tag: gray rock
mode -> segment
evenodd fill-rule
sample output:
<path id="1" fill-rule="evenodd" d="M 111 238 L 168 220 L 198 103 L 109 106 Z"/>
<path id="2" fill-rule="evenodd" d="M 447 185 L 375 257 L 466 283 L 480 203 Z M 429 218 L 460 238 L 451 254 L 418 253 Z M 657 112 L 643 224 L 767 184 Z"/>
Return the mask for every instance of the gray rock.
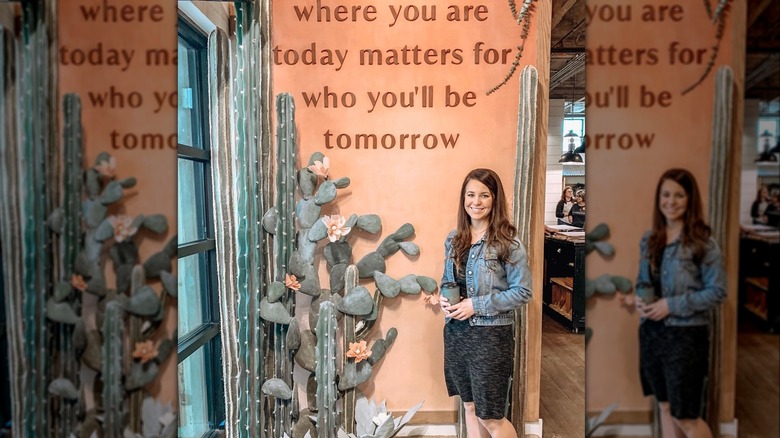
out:
<path id="1" fill-rule="evenodd" d="M 173 297 L 177 297 L 178 289 L 177 276 L 175 276 L 166 271 L 161 271 L 160 278 L 164 288 L 168 295 Z"/>
<path id="2" fill-rule="evenodd" d="M 123 189 L 121 185 L 118 181 L 110 181 L 104 188 L 100 196 L 100 202 L 104 205 L 108 205 L 113 203 L 121 199 L 123 193 Z"/>
<path id="3" fill-rule="evenodd" d="M 352 248 L 350 244 L 346 242 L 337 241 L 335 242 L 329 242 L 325 247 L 324 252 L 324 256 L 329 266 L 334 266 L 340 264 L 350 264 L 352 257 Z"/>
<path id="4" fill-rule="evenodd" d="M 301 336 L 300 325 L 297 319 L 293 318 L 290 323 L 288 329 L 286 336 L 286 342 L 288 350 L 295 350 L 299 348 L 301 344 Z"/>
<path id="5" fill-rule="evenodd" d="M 165 233 L 168 229 L 167 218 L 163 215 L 156 214 L 158 215 L 153 215 L 144 217 L 142 224 L 143 227 L 155 233 L 160 234 Z"/>
<path id="6" fill-rule="evenodd" d="M 266 381 L 262 386 L 261 390 L 264 394 L 275 397 L 279 399 L 286 400 L 290 400 L 292 397 L 292 391 L 286 383 L 282 380 L 278 378 L 271 378 Z"/>
<path id="7" fill-rule="evenodd" d="M 284 304 L 280 302 L 275 302 L 273 303 L 269 302 L 267 298 L 263 298 L 260 303 L 260 316 L 263 320 L 280 324 L 289 324 L 292 319 Z"/>
<path id="8" fill-rule="evenodd" d="M 386 258 L 395 253 L 400 249 L 399 243 L 394 240 L 390 235 L 381 242 L 376 251 L 376 252 L 380 254 Z"/>
<path id="9" fill-rule="evenodd" d="M 345 286 L 344 282 L 345 272 L 348 265 L 346 264 L 335 264 L 331 269 L 329 281 L 330 281 L 330 288 L 332 293 L 337 294 L 342 294 Z"/>
<path id="10" fill-rule="evenodd" d="M 276 207 L 272 207 L 265 213 L 262 219 L 262 225 L 264 230 L 268 233 L 274 235 L 276 234 L 276 228 L 278 220 L 278 211 Z"/>
<path id="11" fill-rule="evenodd" d="M 114 236 L 114 231 L 113 227 L 111 223 L 108 219 L 104 219 L 96 229 L 94 235 L 94 239 L 99 242 L 106 241 Z"/>
<path id="12" fill-rule="evenodd" d="M 410 256 L 415 256 L 419 254 L 420 250 L 418 245 L 412 242 L 399 242 L 400 249 L 406 254 Z"/>
<path id="13" fill-rule="evenodd" d="M 356 225 L 356 227 L 365 231 L 369 233 L 374 234 L 381 230 L 381 219 L 378 215 L 374 214 L 368 214 L 359 216 Z"/>
<path id="14" fill-rule="evenodd" d="M 409 274 L 399 279 L 400 287 L 402 292 L 409 294 L 419 294 L 421 291 L 421 287 L 417 280 L 417 276 L 413 274 Z"/>
<path id="15" fill-rule="evenodd" d="M 158 365 L 153 361 L 142 364 L 136 360 L 132 362 L 130 374 L 125 382 L 125 389 L 129 391 L 141 388 L 151 382 L 156 378 L 159 371 Z"/>
<path id="16" fill-rule="evenodd" d="M 64 216 L 64 212 L 62 208 L 56 208 L 51 214 L 48 219 L 47 223 L 50 229 L 54 232 L 58 234 L 62 232 L 64 222 L 63 218 Z"/>
<path id="17" fill-rule="evenodd" d="M 309 197 L 313 194 L 317 184 L 318 180 L 318 176 L 309 170 L 307 166 L 299 170 L 298 176 L 298 180 L 299 186 L 302 192 L 304 197 Z"/>
<path id="18" fill-rule="evenodd" d="M 288 271 L 292 274 L 299 278 L 304 276 L 306 263 L 303 259 L 301 255 L 300 251 L 296 250 L 291 253 L 288 263 Z"/>
<path id="19" fill-rule="evenodd" d="M 328 236 L 327 230 L 327 226 L 325 224 L 322 220 L 319 220 L 314 223 L 309 231 L 308 236 L 308 240 L 313 241 L 311 242 L 316 242 L 325 238 Z"/>
<path id="20" fill-rule="evenodd" d="M 370 314 L 373 308 L 374 303 L 373 299 L 367 289 L 363 286 L 356 286 L 345 294 L 342 300 L 338 304 L 337 309 L 343 313 L 347 314 L 360 316 Z"/>
<path id="21" fill-rule="evenodd" d="M 84 212 L 84 217 L 86 222 L 89 227 L 97 227 L 100 223 L 105 217 L 108 208 L 97 200 L 86 200 L 84 204 L 85 211 Z"/>
<path id="22" fill-rule="evenodd" d="M 295 354 L 294 359 L 302 368 L 311 372 L 314 372 L 316 367 L 316 344 L 317 340 L 315 335 L 309 330 L 304 330 L 300 335 L 301 340 L 300 342 L 300 346 Z"/>
<path id="23" fill-rule="evenodd" d="M 318 205 L 323 205 L 330 202 L 334 200 L 337 194 L 337 189 L 335 185 L 332 181 L 324 181 L 319 187 L 314 197 L 314 202 Z"/>
<path id="24" fill-rule="evenodd" d="M 87 344 L 87 335 L 84 322 L 85 321 L 81 320 L 76 323 L 73 331 L 72 340 L 72 346 L 76 352 L 82 352 L 86 348 Z"/>
<path id="25" fill-rule="evenodd" d="M 274 281 L 269 284 L 267 291 L 267 298 L 270 303 L 274 303 L 278 301 L 281 297 L 285 295 L 287 291 L 287 287 L 282 282 L 278 281 Z"/>
<path id="26" fill-rule="evenodd" d="M 49 393 L 63 398 L 69 400 L 74 400 L 78 399 L 79 395 L 78 389 L 75 386 L 71 381 L 65 378 L 59 378 L 52 380 L 48 387 L 48 391 Z"/>
<path id="27" fill-rule="evenodd" d="M 310 296 L 317 297 L 320 293 L 320 283 L 318 273 L 314 266 L 312 264 L 308 264 L 304 266 L 303 280 L 300 280 L 301 287 L 300 288 L 300 292 Z"/>
<path id="28" fill-rule="evenodd" d="M 358 219 L 358 215 L 354 214 L 353 214 L 349 216 L 349 217 L 345 222 L 345 227 L 349 227 L 350 228 L 355 227 L 356 224 Z"/>
<path id="29" fill-rule="evenodd" d="M 394 279 L 391 277 L 378 271 L 374 271 L 374 279 L 378 289 L 380 293 L 386 297 L 391 298 L 396 297 L 400 293 L 401 289 L 399 281 Z"/>
<path id="30" fill-rule="evenodd" d="M 315 161 L 319 161 L 322 162 L 325 157 L 323 153 L 318 151 L 312 154 L 307 165 L 307 167 L 315 164 Z"/>
<path id="31" fill-rule="evenodd" d="M 417 276 L 416 281 L 426 293 L 431 293 L 435 291 L 437 287 L 437 282 L 433 278 L 425 276 Z"/>
<path id="32" fill-rule="evenodd" d="M 317 412 L 316 398 L 317 388 L 316 378 L 313 372 L 309 377 L 307 381 L 307 390 L 306 388 L 307 396 L 307 403 L 309 412 Z M 305 418 L 303 414 L 301 418 Z"/>
<path id="33" fill-rule="evenodd" d="M 61 281 L 63 282 L 59 282 L 55 285 L 53 297 L 56 302 L 61 302 L 65 300 L 70 297 L 72 292 L 74 289 L 70 282 Z"/>
<path id="34" fill-rule="evenodd" d="M 82 356 L 82 360 L 85 365 L 94 370 L 100 371 L 102 366 L 102 341 L 101 336 L 98 330 L 94 329 L 87 332 L 87 341 L 86 348 Z"/>
<path id="35" fill-rule="evenodd" d="M 132 294 L 126 307 L 127 311 L 135 315 L 144 316 L 151 316 L 156 314 L 159 310 L 161 303 L 159 298 L 154 290 L 148 286 L 143 286 Z"/>
<path id="36" fill-rule="evenodd" d="M 377 252 L 372 252 L 365 255 L 357 264 L 359 278 L 366 278 L 373 277 L 374 272 L 377 271 L 384 273 L 386 270 L 386 265 L 384 257 Z"/>
<path id="37" fill-rule="evenodd" d="M 391 234 L 391 237 L 395 240 L 399 242 L 405 240 L 413 235 L 415 231 L 414 227 L 410 223 L 406 223 L 400 227 L 395 233 Z"/>
<path id="38" fill-rule="evenodd" d="M 366 360 L 356 364 L 353 360 L 349 360 L 344 366 L 343 373 L 339 381 L 338 388 L 341 391 L 355 387 L 367 381 L 371 377 L 372 367 Z"/>
<path id="39" fill-rule="evenodd" d="M 155 278 L 159 277 L 161 271 L 172 272 L 172 265 L 170 257 L 164 252 L 159 252 L 152 255 L 143 265 L 147 278 Z"/>
<path id="40" fill-rule="evenodd" d="M 300 226 L 304 228 L 310 228 L 320 219 L 321 207 L 315 203 L 313 198 L 299 200 L 297 207 L 297 214 Z"/>
<path id="41" fill-rule="evenodd" d="M 79 317 L 71 306 L 66 302 L 57 302 L 51 297 L 47 302 L 46 312 L 49 319 L 65 324 L 73 325 L 80 321 Z"/>
<path id="42" fill-rule="evenodd" d="M 350 184 L 350 179 L 347 177 L 343 177 L 333 181 L 333 182 L 336 187 L 336 188 L 341 189 L 347 188 Z"/>

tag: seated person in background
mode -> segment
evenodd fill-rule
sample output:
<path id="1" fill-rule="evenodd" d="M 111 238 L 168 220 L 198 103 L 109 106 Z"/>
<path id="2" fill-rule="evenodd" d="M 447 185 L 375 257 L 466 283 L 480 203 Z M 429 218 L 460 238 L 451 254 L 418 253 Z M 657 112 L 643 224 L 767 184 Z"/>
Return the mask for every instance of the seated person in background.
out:
<path id="1" fill-rule="evenodd" d="M 574 204 L 573 197 L 573 190 L 571 186 L 566 186 L 563 190 L 561 198 L 557 204 L 556 209 L 555 215 L 558 219 L 558 225 L 570 225 L 569 214 L 571 209 Z"/>
<path id="2" fill-rule="evenodd" d="M 585 189 L 577 190 L 576 197 L 576 203 L 572 207 L 569 216 L 569 220 L 572 226 L 579 228 L 584 228 L 585 222 Z"/>
<path id="3" fill-rule="evenodd" d="M 780 189 L 773 189 L 771 193 L 771 198 L 772 200 L 765 210 L 764 214 L 766 218 L 766 225 L 774 227 L 780 227 Z"/>
<path id="4" fill-rule="evenodd" d="M 766 213 L 767 208 L 772 204 L 772 199 L 768 188 L 766 185 L 762 185 L 757 194 L 757 196 L 751 207 L 751 216 L 754 224 L 767 224 L 768 220 Z"/>

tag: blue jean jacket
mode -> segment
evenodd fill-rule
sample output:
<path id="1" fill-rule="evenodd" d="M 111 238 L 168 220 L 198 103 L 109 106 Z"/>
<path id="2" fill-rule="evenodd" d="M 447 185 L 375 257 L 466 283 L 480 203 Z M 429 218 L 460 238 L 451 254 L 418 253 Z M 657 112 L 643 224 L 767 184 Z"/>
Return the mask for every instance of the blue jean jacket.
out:
<path id="1" fill-rule="evenodd" d="M 700 262 L 696 264 L 690 249 L 682 245 L 679 238 L 665 247 L 660 268 L 660 292 L 656 289 L 656 295 L 665 298 L 668 304 L 669 314 L 664 320 L 666 326 L 688 326 L 707 325 L 709 321 L 708 311 L 726 299 L 725 274 L 722 264 L 721 252 L 716 242 L 711 237 Z M 640 243 L 641 256 L 640 267 L 636 283 L 636 288 L 646 287 L 650 288 L 654 287 L 651 275 L 650 263 L 647 242 L 651 232 L 646 232 Z"/>
<path id="2" fill-rule="evenodd" d="M 466 284 L 468 297 L 472 299 L 475 315 L 470 318 L 469 322 L 471 326 L 511 325 L 514 321 L 514 310 L 521 305 L 530 301 L 532 297 L 532 285 L 527 252 L 517 237 L 505 263 L 499 262 L 495 248 L 488 247 L 484 237 L 470 248 L 466 268 Z M 454 253 L 452 247 L 452 240 L 456 233 L 453 229 L 446 238 L 445 245 L 445 266 L 442 283 L 455 281 Z M 452 318 L 446 318 L 446 323 Z"/>

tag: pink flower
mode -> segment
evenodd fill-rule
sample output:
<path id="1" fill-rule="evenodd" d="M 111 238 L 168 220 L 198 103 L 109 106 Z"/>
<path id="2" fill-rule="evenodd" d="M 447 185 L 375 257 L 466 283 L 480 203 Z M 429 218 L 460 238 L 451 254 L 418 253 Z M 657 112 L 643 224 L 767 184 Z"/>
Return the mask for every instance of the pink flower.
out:
<path id="1" fill-rule="evenodd" d="M 153 359 L 158 355 L 158 351 L 151 340 L 141 342 L 135 342 L 135 348 L 132 354 L 132 358 L 140 359 L 141 363 L 146 363 Z"/>
<path id="2" fill-rule="evenodd" d="M 355 343 L 349 343 L 349 349 L 346 353 L 347 358 L 355 358 L 355 363 L 359 363 L 363 360 L 368 359 L 373 352 L 367 348 L 366 340 L 362 340 Z"/>
<path id="3" fill-rule="evenodd" d="M 110 216 L 108 219 L 114 230 L 114 237 L 117 242 L 121 242 L 133 236 L 138 231 L 138 227 L 132 225 L 134 219 L 130 216 L 124 215 L 119 215 L 115 216 Z"/>
<path id="4" fill-rule="evenodd" d="M 346 220 L 343 216 L 337 215 L 332 215 L 330 216 L 325 216 L 321 219 L 327 228 L 327 233 L 330 241 L 333 242 L 337 241 L 340 237 L 345 236 L 351 231 L 351 227 L 345 227 Z"/>
<path id="5" fill-rule="evenodd" d="M 116 167 L 116 160 L 114 157 L 110 157 L 109 160 L 104 161 L 100 161 L 94 168 L 101 176 L 107 179 L 112 179 L 115 177 Z"/>
<path id="6" fill-rule="evenodd" d="M 440 302 L 438 293 L 432 293 L 432 294 L 424 296 L 424 303 L 427 305 L 438 306 Z"/>
<path id="7" fill-rule="evenodd" d="M 315 160 L 313 165 L 308 166 L 308 169 L 313 173 L 326 179 L 328 178 L 329 170 L 329 158 L 323 157 L 323 161 Z"/>
<path id="8" fill-rule="evenodd" d="M 84 279 L 81 275 L 73 274 L 71 279 L 71 283 L 72 287 L 82 292 L 86 291 L 87 285 L 87 284 Z"/>
<path id="9" fill-rule="evenodd" d="M 290 289 L 292 289 L 296 291 L 299 291 L 301 287 L 300 283 L 297 280 L 296 276 L 294 275 L 289 274 L 285 274 L 285 286 Z"/>

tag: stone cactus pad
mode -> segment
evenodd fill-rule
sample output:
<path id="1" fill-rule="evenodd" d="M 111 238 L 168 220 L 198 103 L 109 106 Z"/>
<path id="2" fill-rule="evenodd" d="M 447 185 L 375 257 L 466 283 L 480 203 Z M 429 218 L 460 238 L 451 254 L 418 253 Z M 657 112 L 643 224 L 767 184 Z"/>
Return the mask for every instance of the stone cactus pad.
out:
<path id="1" fill-rule="evenodd" d="M 94 239 L 99 242 L 102 242 L 111 238 L 114 236 L 114 231 L 113 227 L 108 219 L 104 219 L 96 229 L 94 235 Z"/>
<path id="2" fill-rule="evenodd" d="M 612 276 L 608 274 L 604 274 L 594 279 L 595 290 L 601 293 L 610 294 L 615 293 L 616 289 L 616 285 L 612 281 Z"/>
<path id="3" fill-rule="evenodd" d="M 270 303 L 275 303 L 286 293 L 287 289 L 284 283 L 277 281 L 273 281 L 275 282 L 270 283 L 267 290 L 267 298 Z"/>
<path id="4" fill-rule="evenodd" d="M 69 400 L 75 400 L 79 398 L 79 393 L 77 389 L 73 383 L 69 380 L 64 378 L 59 378 L 54 380 L 49 384 L 48 389 L 49 393 L 63 398 Z"/>
<path id="5" fill-rule="evenodd" d="M 262 225 L 264 230 L 268 233 L 273 235 L 276 233 L 276 229 L 278 218 L 278 211 L 275 207 L 271 207 L 264 215 L 262 221 Z"/>
<path id="6" fill-rule="evenodd" d="M 105 187 L 100 197 L 100 202 L 104 205 L 108 205 L 113 203 L 121 199 L 123 193 L 123 189 L 121 185 L 118 181 L 110 181 Z"/>
<path id="7" fill-rule="evenodd" d="M 421 287 L 422 287 L 423 291 L 429 294 L 436 290 L 437 286 L 437 282 L 433 278 L 425 276 L 417 276 L 416 280 Z"/>
<path id="8" fill-rule="evenodd" d="M 392 237 L 386 237 L 380 244 L 377 249 L 377 253 L 386 258 L 395 253 L 400 249 L 399 243 L 395 241 Z"/>
<path id="9" fill-rule="evenodd" d="M 337 194 L 337 189 L 335 185 L 332 181 L 324 181 L 319 187 L 314 197 L 314 202 L 318 205 L 323 205 L 330 202 L 334 200 Z"/>
<path id="10" fill-rule="evenodd" d="M 280 302 L 275 302 L 273 303 L 269 302 L 267 298 L 263 298 L 260 303 L 260 316 L 263 320 L 280 324 L 289 324 L 291 319 L 292 319 L 284 304 Z"/>
<path id="11" fill-rule="evenodd" d="M 307 167 L 311 165 L 314 165 L 316 161 L 318 161 L 322 162 L 325 157 L 323 153 L 318 151 L 312 154 L 309 160 Z"/>
<path id="12" fill-rule="evenodd" d="M 153 232 L 160 234 L 165 233 L 168 229 L 168 225 L 166 217 L 163 215 L 157 214 L 144 217 L 142 226 Z"/>
<path id="13" fill-rule="evenodd" d="M 308 236 L 308 240 L 312 242 L 316 242 L 325 238 L 328 236 L 327 232 L 327 228 L 325 224 L 322 220 L 317 220 L 314 224 L 309 231 Z"/>
<path id="14" fill-rule="evenodd" d="M 155 315 L 159 310 L 161 302 L 154 290 L 148 286 L 141 286 L 130 298 L 126 308 L 127 311 L 133 314 L 141 316 L 148 316 Z"/>
<path id="15" fill-rule="evenodd" d="M 300 169 L 298 175 L 298 180 L 299 186 L 302 192 L 304 197 L 310 197 L 314 192 L 314 190 L 318 181 L 318 176 L 309 170 L 308 167 L 303 167 L 305 168 Z"/>
<path id="16" fill-rule="evenodd" d="M 172 264 L 169 255 L 164 252 L 159 252 L 152 255 L 143 265 L 147 278 L 155 278 L 159 277 L 161 271 L 165 271 L 172 272 Z"/>
<path id="17" fill-rule="evenodd" d="M 299 278 L 304 276 L 306 263 L 303 259 L 300 252 L 297 250 L 291 253 L 288 263 L 288 270 L 290 274 L 294 275 Z"/>
<path id="18" fill-rule="evenodd" d="M 147 362 L 146 364 L 142 364 L 139 362 L 134 361 L 131 366 L 131 371 L 125 383 L 125 388 L 127 391 L 138 389 L 153 381 L 157 376 L 159 369 L 157 365 L 154 361 Z"/>
<path id="19" fill-rule="evenodd" d="M 394 240 L 399 241 L 405 240 L 413 235 L 415 231 L 414 227 L 410 223 L 406 223 L 400 227 L 396 232 L 390 235 Z"/>
<path id="20" fill-rule="evenodd" d="M 333 181 L 334 184 L 336 188 L 341 189 L 347 188 L 350 184 L 350 179 L 347 177 L 343 177 Z"/>
<path id="21" fill-rule="evenodd" d="M 359 216 L 356 225 L 356 227 L 365 231 L 369 233 L 374 234 L 381 230 L 381 219 L 378 215 L 374 214 L 368 214 Z"/>
<path id="22" fill-rule="evenodd" d="M 324 256 L 330 267 L 340 264 L 350 264 L 352 257 L 352 248 L 349 243 L 337 241 L 338 242 L 331 242 L 326 245 L 324 251 Z"/>
<path id="23" fill-rule="evenodd" d="M 58 282 L 55 287 L 53 297 L 56 302 L 60 302 L 65 300 L 70 297 L 71 293 L 73 289 L 72 285 L 68 282 Z"/>
<path id="24" fill-rule="evenodd" d="M 409 274 L 399 279 L 400 286 L 401 292 L 409 294 L 419 294 L 421 291 L 421 287 L 417 280 L 417 276 L 413 274 Z"/>
<path id="25" fill-rule="evenodd" d="M 344 277 L 346 269 L 348 265 L 344 264 L 337 264 L 332 267 L 329 280 L 332 293 L 337 294 L 341 294 L 343 291 L 345 286 L 344 281 Z"/>
<path id="26" fill-rule="evenodd" d="M 283 380 L 276 378 L 269 379 L 263 384 L 261 389 L 264 394 L 268 395 L 284 400 L 288 400 L 292 398 L 292 391 L 287 384 Z"/>
<path id="27" fill-rule="evenodd" d="M 356 286 L 345 294 L 342 300 L 338 304 L 337 309 L 343 313 L 351 315 L 356 315 L 360 316 L 370 314 L 373 308 L 374 301 L 367 289 L 363 286 Z"/>
<path id="28" fill-rule="evenodd" d="M 298 250 L 302 260 L 306 263 L 313 263 L 315 254 L 317 247 L 317 242 L 319 239 L 313 241 L 309 239 L 311 229 L 304 229 L 298 230 Z M 327 230 L 325 229 L 323 223 L 323 229 L 327 236 Z M 322 223 L 322 221 L 318 221 L 318 223 Z"/>
<path id="29" fill-rule="evenodd" d="M 401 289 L 399 281 L 394 279 L 391 277 L 378 271 L 374 271 L 374 278 L 378 289 L 381 294 L 389 298 L 396 297 L 400 293 Z"/>
<path id="30" fill-rule="evenodd" d="M 317 297 L 320 293 L 320 285 L 318 273 L 312 264 L 306 264 L 304 272 L 304 279 L 300 283 L 300 292 L 310 296 Z"/>
<path id="31" fill-rule="evenodd" d="M 177 297 L 178 287 L 177 280 L 177 276 L 175 276 L 166 271 L 161 271 L 160 276 L 161 281 L 165 290 L 167 294 L 173 297 Z"/>
<path id="32" fill-rule="evenodd" d="M 51 297 L 47 302 L 46 312 L 49 319 L 65 324 L 73 325 L 77 323 L 80 319 L 72 307 L 66 302 L 57 302 Z"/>
<path id="33" fill-rule="evenodd" d="M 345 364 L 343 373 L 338 385 L 338 389 L 342 391 L 348 389 L 353 388 L 367 381 L 371 376 L 372 368 L 368 361 L 362 361 L 356 364 L 351 360 Z"/>
<path id="34" fill-rule="evenodd" d="M 316 336 L 309 330 L 304 330 L 300 335 L 300 346 L 294 357 L 296 363 L 306 370 L 314 372 L 316 364 L 315 365 L 316 357 Z"/>
<path id="35" fill-rule="evenodd" d="M 313 226 L 315 222 L 320 219 L 321 207 L 315 203 L 313 198 L 300 200 L 297 206 L 297 215 L 300 226 L 304 228 L 309 228 Z"/>
<path id="36" fill-rule="evenodd" d="M 399 246 L 402 251 L 406 254 L 410 256 L 415 256 L 419 254 L 420 250 L 418 245 L 412 242 L 399 242 Z"/>
<path id="37" fill-rule="evenodd" d="M 372 252 L 365 255 L 356 265 L 358 269 L 359 278 L 367 278 L 372 277 L 375 271 L 378 271 L 384 273 L 386 270 L 386 265 L 384 257 L 377 252 Z"/>
<path id="38" fill-rule="evenodd" d="M 612 276 L 611 279 L 612 283 L 614 284 L 618 291 L 626 293 L 630 291 L 632 287 L 631 280 L 625 277 L 619 276 Z"/>
<path id="39" fill-rule="evenodd" d="M 288 329 L 286 336 L 286 342 L 288 350 L 295 350 L 299 348 L 301 344 L 301 336 L 300 325 L 297 319 L 293 318 L 290 323 Z"/>

